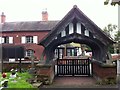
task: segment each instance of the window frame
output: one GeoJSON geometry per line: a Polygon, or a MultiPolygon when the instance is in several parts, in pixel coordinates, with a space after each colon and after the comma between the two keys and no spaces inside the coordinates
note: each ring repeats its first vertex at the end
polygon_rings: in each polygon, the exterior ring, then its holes
{"type": "Polygon", "coordinates": [[[26,36],[25,39],[26,43],[33,43],[33,36],[26,36]]]}
{"type": "Polygon", "coordinates": [[[34,55],[34,50],[30,49],[26,50],[26,55],[24,56],[28,57],[32,57],[30,56],[34,55]]]}
{"type": "Polygon", "coordinates": [[[2,41],[2,44],[9,44],[9,36],[2,36],[2,39],[4,39],[4,41],[2,41]]]}

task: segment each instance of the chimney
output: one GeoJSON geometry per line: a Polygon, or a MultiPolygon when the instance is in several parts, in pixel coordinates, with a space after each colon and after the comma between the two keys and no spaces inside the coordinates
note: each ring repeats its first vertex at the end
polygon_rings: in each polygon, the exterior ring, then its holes
{"type": "Polygon", "coordinates": [[[47,9],[46,9],[42,11],[42,20],[44,21],[48,21],[48,14],[47,9]]]}
{"type": "Polygon", "coordinates": [[[1,19],[1,23],[5,23],[6,17],[4,14],[4,12],[2,12],[1,19]]]}

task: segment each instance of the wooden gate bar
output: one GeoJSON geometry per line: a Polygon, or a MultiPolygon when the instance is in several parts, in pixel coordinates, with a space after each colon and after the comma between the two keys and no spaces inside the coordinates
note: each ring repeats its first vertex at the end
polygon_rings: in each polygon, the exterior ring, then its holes
{"type": "Polygon", "coordinates": [[[57,73],[58,77],[60,75],[73,75],[71,76],[80,75],[86,75],[90,76],[91,73],[92,75],[92,66],[90,68],[90,63],[92,65],[92,64],[89,58],[87,59],[58,59],[57,62],[57,73]]]}

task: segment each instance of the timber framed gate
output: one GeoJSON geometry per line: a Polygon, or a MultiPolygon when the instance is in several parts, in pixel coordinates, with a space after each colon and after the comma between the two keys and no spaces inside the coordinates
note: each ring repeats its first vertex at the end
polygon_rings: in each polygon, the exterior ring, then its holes
{"type": "Polygon", "coordinates": [[[87,59],[58,59],[57,62],[57,66],[56,70],[57,68],[57,74],[56,72],[57,76],[60,76],[64,75],[79,76],[92,76],[92,63],[90,59],[89,58],[87,59]]]}

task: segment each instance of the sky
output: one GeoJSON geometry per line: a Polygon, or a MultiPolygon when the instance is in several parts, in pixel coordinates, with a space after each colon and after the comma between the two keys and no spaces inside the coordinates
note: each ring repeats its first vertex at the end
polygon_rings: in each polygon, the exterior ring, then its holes
{"type": "Polygon", "coordinates": [[[41,15],[42,10],[46,9],[46,7],[48,12],[49,18],[49,20],[60,20],[71,10],[74,5],[77,5],[80,10],[85,14],[98,26],[102,29],[109,24],[109,23],[118,25],[118,6],[111,6],[110,4],[108,5],[104,5],[104,1],[106,0],[0,0],[0,13],[4,12],[6,16],[6,22],[26,21],[40,21],[42,20],[41,15]]]}

